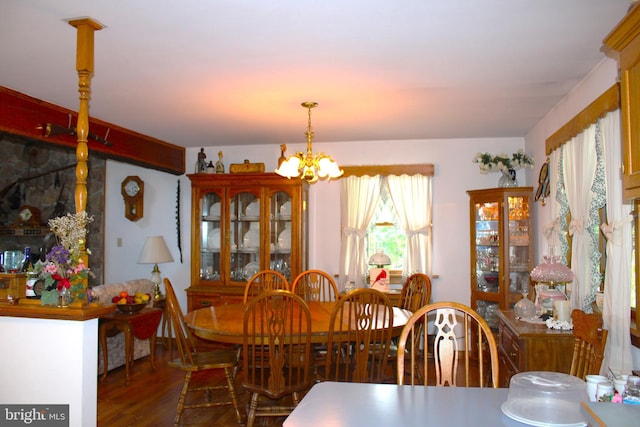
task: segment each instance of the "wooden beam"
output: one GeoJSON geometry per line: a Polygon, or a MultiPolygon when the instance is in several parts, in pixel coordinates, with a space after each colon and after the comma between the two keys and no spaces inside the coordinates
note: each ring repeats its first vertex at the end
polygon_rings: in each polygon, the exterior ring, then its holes
{"type": "MultiPolygon", "coordinates": [[[[108,141],[113,145],[110,147],[90,138],[87,145],[92,153],[100,153],[104,157],[178,175],[185,174],[185,148],[129,130],[113,124],[94,118],[89,117],[89,124],[91,133],[103,138],[108,134],[108,141]]],[[[77,122],[77,114],[71,110],[37,99],[5,87],[0,86],[0,133],[6,133],[75,149],[78,141],[74,135],[61,134],[45,137],[43,129],[37,127],[50,123],[63,127],[67,127],[70,115],[72,119],[71,128],[76,128],[77,122]]]]}

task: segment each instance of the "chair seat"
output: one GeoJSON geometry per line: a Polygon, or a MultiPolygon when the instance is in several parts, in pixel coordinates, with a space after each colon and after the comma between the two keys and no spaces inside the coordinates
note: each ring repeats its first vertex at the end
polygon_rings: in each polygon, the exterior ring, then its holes
{"type": "Polygon", "coordinates": [[[181,369],[185,371],[190,371],[195,372],[210,369],[233,368],[236,366],[237,356],[235,350],[214,350],[212,351],[192,353],[193,364],[184,362],[179,358],[169,361],[169,366],[181,369]]]}

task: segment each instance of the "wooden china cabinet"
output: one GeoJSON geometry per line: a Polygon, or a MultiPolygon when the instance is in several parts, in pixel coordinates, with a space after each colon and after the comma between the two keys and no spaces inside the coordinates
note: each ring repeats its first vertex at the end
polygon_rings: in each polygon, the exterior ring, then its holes
{"type": "Polygon", "coordinates": [[[533,267],[534,243],[532,228],[533,224],[531,206],[533,191],[532,187],[509,187],[467,191],[470,198],[470,257],[471,305],[487,322],[492,329],[498,330],[498,311],[511,309],[514,304],[522,298],[522,293],[529,290],[530,281],[529,274],[533,267]]]}
{"type": "Polygon", "coordinates": [[[308,185],[304,180],[284,178],[274,173],[243,173],[239,174],[188,174],[192,186],[191,249],[191,286],[186,289],[189,311],[203,307],[242,301],[246,281],[256,272],[266,269],[281,271],[290,282],[308,266],[308,185]]]}

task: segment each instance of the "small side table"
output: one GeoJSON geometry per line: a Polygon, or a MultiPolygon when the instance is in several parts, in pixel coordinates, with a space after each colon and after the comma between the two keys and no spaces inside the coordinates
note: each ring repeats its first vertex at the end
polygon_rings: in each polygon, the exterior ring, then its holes
{"type": "Polygon", "coordinates": [[[172,358],[173,355],[172,350],[172,326],[167,314],[166,309],[166,298],[167,297],[163,296],[158,299],[153,301],[153,307],[159,308],[163,310],[163,313],[161,325],[161,339],[162,345],[168,347],[170,357],[172,358]]]}
{"type": "Polygon", "coordinates": [[[106,341],[107,336],[113,336],[121,332],[125,334],[125,357],[126,383],[128,386],[129,380],[129,362],[133,363],[134,358],[133,349],[133,337],[143,340],[150,339],[150,359],[152,368],[155,370],[154,356],[155,354],[155,341],[158,327],[163,314],[163,310],[159,308],[145,307],[141,311],[131,314],[126,314],[117,310],[99,318],[99,341],[103,351],[104,365],[104,369],[102,380],[106,379],[108,372],[108,353],[106,341]]]}

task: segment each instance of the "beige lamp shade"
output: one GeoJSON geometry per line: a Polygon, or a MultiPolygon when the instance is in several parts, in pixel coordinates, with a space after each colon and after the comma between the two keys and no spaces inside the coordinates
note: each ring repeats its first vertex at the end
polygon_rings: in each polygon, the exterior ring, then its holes
{"type": "Polygon", "coordinates": [[[143,264],[154,264],[165,263],[174,261],[172,256],[163,237],[161,236],[152,236],[146,238],[142,251],[139,258],[138,263],[143,264]]]}

